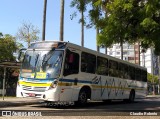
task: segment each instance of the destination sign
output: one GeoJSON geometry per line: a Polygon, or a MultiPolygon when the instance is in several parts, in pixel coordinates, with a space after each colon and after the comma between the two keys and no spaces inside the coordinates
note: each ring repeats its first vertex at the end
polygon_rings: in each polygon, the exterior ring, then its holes
{"type": "Polygon", "coordinates": [[[32,43],[30,47],[28,48],[31,49],[37,49],[50,48],[64,48],[66,43],[60,42],[35,42],[37,43],[32,43]]]}
{"type": "Polygon", "coordinates": [[[47,48],[52,48],[54,44],[54,42],[40,42],[38,43],[32,43],[30,47],[28,48],[34,49],[47,48]]]}

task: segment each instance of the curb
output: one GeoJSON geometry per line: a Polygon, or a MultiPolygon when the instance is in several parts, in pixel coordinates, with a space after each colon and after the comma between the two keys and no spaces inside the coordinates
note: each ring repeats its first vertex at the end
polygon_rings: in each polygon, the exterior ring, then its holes
{"type": "Polygon", "coordinates": [[[5,107],[9,107],[18,106],[29,105],[36,104],[40,104],[40,102],[28,102],[18,103],[6,102],[2,104],[0,104],[0,108],[5,107]]]}
{"type": "Polygon", "coordinates": [[[147,98],[160,98],[160,95],[149,95],[147,96],[145,97],[147,98]]]}
{"type": "Polygon", "coordinates": [[[17,100],[11,100],[13,99],[9,100],[6,101],[4,100],[5,101],[0,101],[0,108],[9,107],[19,106],[28,105],[36,104],[40,104],[43,102],[39,100],[26,100],[22,101],[21,99],[17,100]]]}

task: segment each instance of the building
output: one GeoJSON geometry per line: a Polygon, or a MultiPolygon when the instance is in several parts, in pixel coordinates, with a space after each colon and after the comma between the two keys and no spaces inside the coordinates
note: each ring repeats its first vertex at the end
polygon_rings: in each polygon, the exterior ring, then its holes
{"type": "MultiPolygon", "coordinates": [[[[154,54],[152,49],[150,48],[146,50],[148,51],[142,52],[143,51],[140,47],[139,43],[132,44],[124,43],[123,46],[123,60],[125,60],[129,62],[134,63],[138,65],[139,65],[140,62],[140,65],[146,67],[148,73],[152,73],[152,71],[154,75],[158,75],[158,57],[155,55],[154,54]]],[[[120,44],[114,44],[113,46],[107,49],[107,54],[109,55],[120,59],[121,57],[121,48],[120,44]]]]}

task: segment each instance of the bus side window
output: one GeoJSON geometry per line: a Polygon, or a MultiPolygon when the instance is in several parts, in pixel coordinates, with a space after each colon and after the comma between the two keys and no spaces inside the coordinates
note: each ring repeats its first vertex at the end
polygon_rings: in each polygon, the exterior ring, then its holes
{"type": "Polygon", "coordinates": [[[131,80],[135,80],[135,68],[131,66],[129,66],[128,69],[128,78],[131,80]]]}
{"type": "Polygon", "coordinates": [[[95,55],[84,52],[82,52],[81,57],[81,71],[83,72],[90,73],[94,74],[95,73],[96,65],[96,56],[95,55]]]}
{"type": "Polygon", "coordinates": [[[141,70],[138,68],[136,68],[135,75],[135,77],[137,81],[141,81],[141,70]]]}
{"type": "Polygon", "coordinates": [[[109,76],[118,77],[119,73],[118,68],[118,62],[111,60],[109,60],[109,76]]]}
{"type": "Polygon", "coordinates": [[[127,79],[128,77],[128,65],[127,65],[123,63],[119,63],[119,78],[127,79]]]}
{"type": "Polygon", "coordinates": [[[100,75],[104,75],[108,76],[108,59],[101,57],[98,56],[97,59],[97,68],[96,73],[100,75]]]}
{"type": "Polygon", "coordinates": [[[73,74],[78,74],[79,70],[79,54],[72,52],[68,50],[67,50],[65,59],[64,70],[64,76],[70,75],[73,74]]]}
{"type": "Polygon", "coordinates": [[[141,77],[143,82],[147,82],[147,71],[143,70],[141,70],[142,74],[141,72],[141,77]]]}

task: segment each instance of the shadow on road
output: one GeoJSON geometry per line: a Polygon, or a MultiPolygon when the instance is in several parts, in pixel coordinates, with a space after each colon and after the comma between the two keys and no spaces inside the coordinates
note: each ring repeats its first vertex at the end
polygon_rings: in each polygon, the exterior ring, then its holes
{"type": "Polygon", "coordinates": [[[92,102],[94,101],[89,101],[86,105],[82,106],[83,105],[66,105],[68,106],[62,105],[47,105],[46,103],[42,103],[39,105],[32,105],[33,107],[37,107],[41,108],[41,107],[46,109],[53,110],[59,110],[63,109],[68,110],[75,110],[79,111],[77,110],[95,111],[105,110],[110,111],[122,111],[124,112],[129,111],[127,112],[132,111],[142,111],[146,110],[155,111],[153,110],[158,111],[160,111],[160,99],[140,99],[136,100],[136,101],[132,103],[126,102],[119,100],[108,102],[96,101],[92,102]]]}
{"type": "Polygon", "coordinates": [[[32,105],[32,107],[43,107],[48,108],[52,109],[50,108],[57,109],[106,109],[106,110],[111,108],[118,107],[115,109],[119,109],[123,107],[121,106],[128,105],[134,105],[136,103],[142,103],[138,101],[136,101],[131,103],[119,100],[114,101],[116,100],[110,102],[96,101],[92,102],[94,101],[90,101],[85,105],[61,105],[49,103],[49,104],[44,102],[39,105],[32,105]]]}

